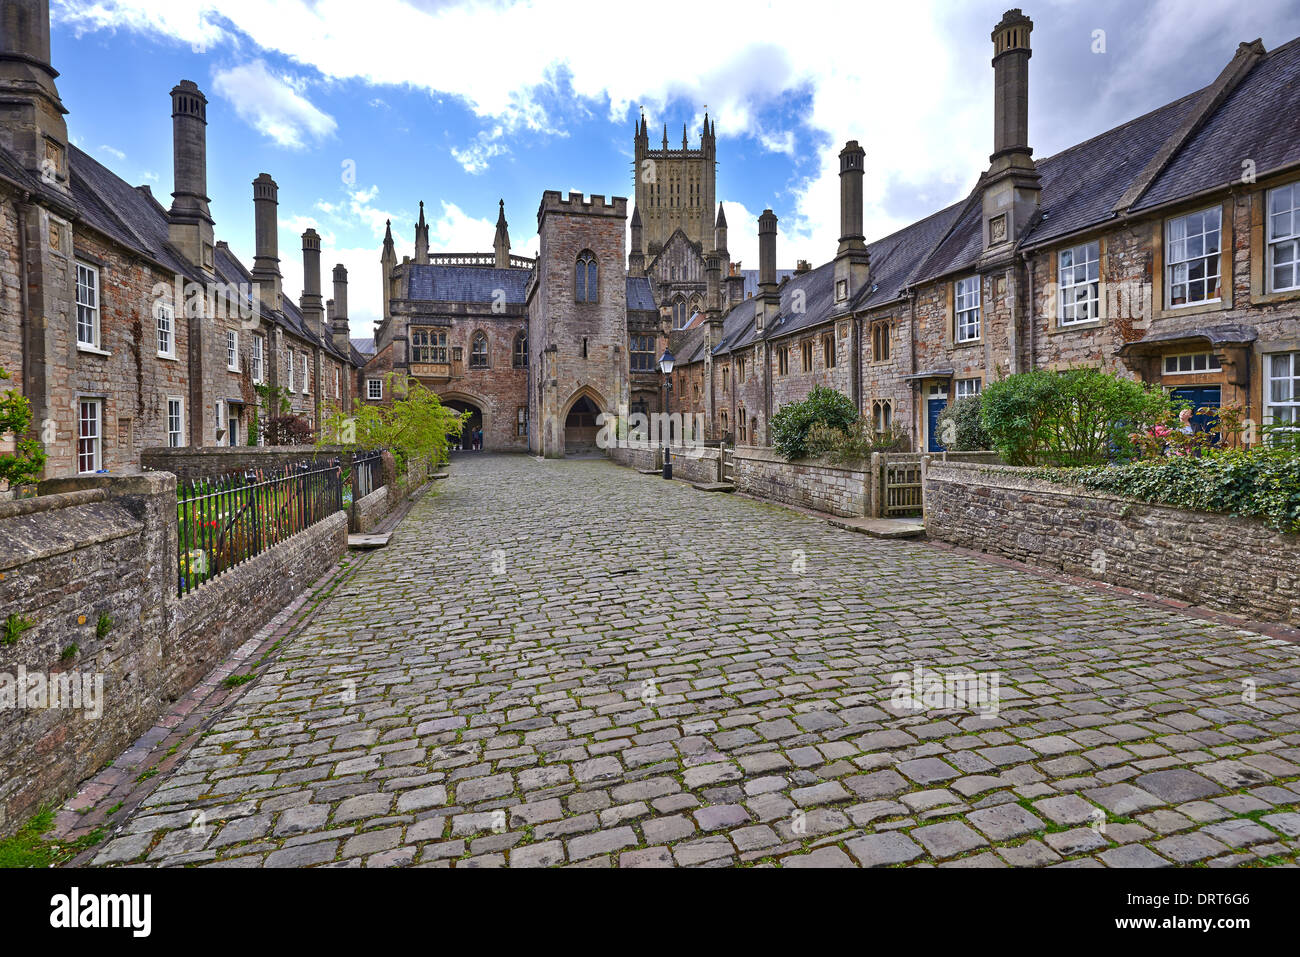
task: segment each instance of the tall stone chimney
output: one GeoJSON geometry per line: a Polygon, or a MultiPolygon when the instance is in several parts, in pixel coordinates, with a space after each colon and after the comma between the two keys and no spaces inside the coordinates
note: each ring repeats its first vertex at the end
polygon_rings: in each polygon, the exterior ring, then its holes
{"type": "Polygon", "coordinates": [[[337,263],[333,270],[333,282],[334,294],[331,318],[331,333],[334,344],[346,357],[349,353],[349,340],[350,330],[348,318],[347,287],[348,282],[346,266],[337,263]]]}
{"type": "Polygon", "coordinates": [[[835,302],[839,308],[845,308],[868,282],[870,271],[869,255],[863,235],[863,188],[865,151],[856,140],[848,141],[840,154],[840,209],[841,233],[835,264],[835,302]]]}
{"type": "Polygon", "coordinates": [[[303,273],[303,290],[299,303],[305,321],[308,326],[317,330],[324,339],[329,339],[332,333],[327,322],[322,302],[320,257],[321,253],[320,237],[313,228],[308,228],[302,235],[303,273]]]}
{"type": "Polygon", "coordinates": [[[643,225],[638,206],[634,206],[633,212],[630,223],[630,242],[628,262],[628,271],[630,276],[636,277],[645,276],[645,256],[643,250],[643,225]]]}
{"type": "Polygon", "coordinates": [[[779,289],[776,277],[776,244],[778,219],[769,207],[763,211],[758,220],[759,252],[759,301],[755,312],[757,324],[760,331],[766,330],[779,314],[780,304],[779,289]]]}
{"type": "Polygon", "coordinates": [[[994,47],[993,67],[995,72],[994,149],[984,191],[984,249],[988,251],[1012,244],[1021,236],[1037,212],[1041,193],[1040,179],[1028,141],[1029,62],[1032,53],[1030,40],[1033,22],[1017,8],[1006,12],[991,34],[994,47]]]}
{"type": "Polygon", "coordinates": [[[172,204],[168,214],[168,239],[189,262],[208,272],[213,271],[213,220],[210,213],[206,171],[206,98],[193,81],[183,80],[171,90],[173,129],[174,188],[172,204]]]}
{"type": "Polygon", "coordinates": [[[504,212],[504,201],[502,198],[499,202],[499,212],[494,239],[495,268],[504,269],[509,267],[509,260],[510,242],[507,223],[504,212]]]}
{"type": "Polygon", "coordinates": [[[278,186],[268,173],[263,172],[252,182],[253,188],[255,215],[255,254],[252,275],[254,282],[258,284],[260,300],[264,308],[277,311],[281,309],[281,288],[282,278],[279,266],[278,247],[278,186]]]}
{"type": "Polygon", "coordinates": [[[65,110],[54,82],[59,73],[51,66],[49,0],[5,0],[0,5],[0,141],[27,171],[40,180],[52,192],[70,197],[65,110]]]}

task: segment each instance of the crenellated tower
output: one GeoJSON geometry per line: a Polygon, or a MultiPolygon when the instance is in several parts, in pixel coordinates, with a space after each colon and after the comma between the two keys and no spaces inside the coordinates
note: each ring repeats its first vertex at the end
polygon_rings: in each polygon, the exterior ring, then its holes
{"type": "Polygon", "coordinates": [[[661,148],[650,148],[647,119],[642,116],[635,133],[634,208],[639,211],[642,222],[642,246],[639,251],[648,259],[653,259],[676,230],[680,228],[689,240],[707,251],[712,246],[716,195],[716,127],[705,112],[699,147],[690,147],[688,132],[684,124],[681,149],[670,149],[665,124],[661,148]]]}

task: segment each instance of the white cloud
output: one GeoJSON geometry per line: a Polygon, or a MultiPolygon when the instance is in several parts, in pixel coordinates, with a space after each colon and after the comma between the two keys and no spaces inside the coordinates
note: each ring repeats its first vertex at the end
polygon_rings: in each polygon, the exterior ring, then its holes
{"type": "Polygon", "coordinates": [[[332,135],[337,126],[335,119],[319,109],[303,96],[304,83],[301,78],[272,74],[263,60],[259,59],[235,67],[215,71],[213,75],[213,91],[229,100],[240,117],[251,126],[281,146],[293,149],[304,148],[309,141],[317,141],[332,135]]]}
{"type": "Polygon", "coordinates": [[[99,152],[111,156],[119,162],[125,160],[126,155],[123,151],[107,145],[101,145],[99,148],[99,152]]]}

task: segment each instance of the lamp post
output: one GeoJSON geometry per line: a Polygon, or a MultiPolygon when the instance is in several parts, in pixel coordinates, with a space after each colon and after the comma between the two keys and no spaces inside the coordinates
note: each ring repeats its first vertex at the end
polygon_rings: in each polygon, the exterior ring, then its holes
{"type": "MultiPolygon", "coordinates": [[[[669,399],[671,391],[671,375],[676,359],[666,347],[659,361],[659,367],[664,377],[664,417],[669,414],[669,399]]],[[[662,477],[667,480],[672,479],[671,453],[667,443],[664,439],[664,430],[660,429],[660,439],[663,452],[663,462],[662,477]]],[[[666,430],[671,437],[671,426],[666,430]]],[[[669,420],[661,418],[661,423],[669,420]]]]}

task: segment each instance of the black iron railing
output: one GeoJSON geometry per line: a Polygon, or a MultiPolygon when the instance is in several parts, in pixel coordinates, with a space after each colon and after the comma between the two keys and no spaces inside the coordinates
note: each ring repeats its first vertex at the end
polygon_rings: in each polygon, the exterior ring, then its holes
{"type": "Polygon", "coordinates": [[[301,532],[343,508],[341,463],[335,458],[325,463],[307,463],[276,471],[253,471],[197,482],[178,488],[178,595],[183,596],[205,582],[301,532]]]}
{"type": "Polygon", "coordinates": [[[382,483],[382,451],[376,451],[353,454],[350,472],[346,480],[349,487],[345,497],[347,504],[352,504],[362,499],[380,487],[382,483]]]}

